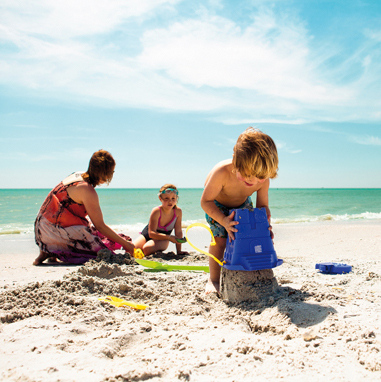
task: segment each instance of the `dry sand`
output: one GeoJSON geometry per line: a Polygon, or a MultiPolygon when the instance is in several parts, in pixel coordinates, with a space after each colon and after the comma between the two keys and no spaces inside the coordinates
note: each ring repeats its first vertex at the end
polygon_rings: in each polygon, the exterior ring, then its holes
{"type": "MultiPolygon", "coordinates": [[[[37,252],[30,237],[25,239],[26,243],[8,236],[0,239],[1,282],[0,289],[0,380],[5,381],[227,381],[380,381],[381,375],[381,220],[357,222],[334,222],[281,225],[275,225],[275,246],[278,257],[284,259],[284,264],[274,270],[279,287],[276,293],[259,301],[242,303],[228,303],[214,295],[204,295],[204,288],[208,274],[195,272],[145,272],[144,268],[128,260],[124,265],[93,261],[81,267],[49,266],[33,267],[31,263],[37,252]],[[352,265],[354,271],[345,275],[326,275],[315,272],[315,263],[324,261],[342,262],[352,265]],[[116,308],[97,299],[107,294],[150,305],[146,310],[136,311],[129,308],[116,308]]],[[[178,258],[168,254],[155,259],[169,263],[206,264],[206,256],[194,252],[189,256],[178,258]]],[[[198,244],[205,247],[208,237],[199,235],[198,244]]]]}

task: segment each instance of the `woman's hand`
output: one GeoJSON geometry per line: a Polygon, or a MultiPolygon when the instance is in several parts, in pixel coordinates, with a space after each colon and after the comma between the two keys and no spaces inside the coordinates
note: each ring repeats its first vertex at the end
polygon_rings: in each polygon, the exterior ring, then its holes
{"type": "Polygon", "coordinates": [[[233,220],[235,212],[234,210],[230,215],[225,217],[222,222],[223,227],[225,228],[228,234],[229,239],[229,243],[230,241],[235,239],[234,235],[234,231],[235,232],[239,231],[235,228],[235,225],[239,224],[239,222],[233,220]]]}
{"type": "Polygon", "coordinates": [[[122,245],[124,250],[127,252],[132,256],[133,256],[135,247],[133,243],[132,242],[124,241],[126,242],[122,245]]]}

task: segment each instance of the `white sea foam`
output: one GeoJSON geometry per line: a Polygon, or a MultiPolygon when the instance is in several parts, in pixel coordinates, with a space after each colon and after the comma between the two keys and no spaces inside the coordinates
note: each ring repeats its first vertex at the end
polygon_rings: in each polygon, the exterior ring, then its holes
{"type": "MultiPolygon", "coordinates": [[[[336,221],[365,220],[374,220],[381,219],[381,213],[364,212],[359,214],[348,214],[338,215],[328,214],[317,216],[305,216],[294,218],[282,218],[272,217],[272,224],[281,224],[304,223],[313,222],[336,221]]],[[[0,226],[0,235],[19,234],[29,234],[34,232],[34,228],[33,225],[20,225],[15,223],[13,224],[8,224],[0,226]]],[[[112,229],[119,233],[124,233],[129,235],[134,239],[143,229],[147,223],[137,223],[133,224],[127,224],[109,225],[112,229]]],[[[200,223],[207,224],[206,219],[199,219],[195,220],[186,220],[182,222],[182,227],[183,231],[190,225],[194,223],[200,223]]]]}
{"type": "Polygon", "coordinates": [[[306,222],[332,221],[338,221],[361,220],[370,220],[381,219],[381,213],[364,212],[360,214],[348,214],[338,215],[328,214],[317,216],[311,216],[299,217],[291,219],[285,218],[272,218],[272,224],[288,224],[306,222]]]}
{"type": "MultiPolygon", "coordinates": [[[[138,223],[134,224],[127,224],[111,225],[110,227],[114,230],[119,233],[121,232],[129,235],[134,239],[135,235],[139,234],[143,229],[146,225],[148,223],[138,223]]],[[[196,223],[200,223],[207,224],[206,220],[204,219],[199,219],[197,220],[188,220],[182,221],[182,228],[184,233],[185,233],[185,229],[190,225],[196,223]]]]}
{"type": "Polygon", "coordinates": [[[26,225],[10,224],[6,224],[1,226],[0,227],[0,235],[4,235],[21,234],[29,234],[34,232],[34,226],[32,225],[26,225]]]}

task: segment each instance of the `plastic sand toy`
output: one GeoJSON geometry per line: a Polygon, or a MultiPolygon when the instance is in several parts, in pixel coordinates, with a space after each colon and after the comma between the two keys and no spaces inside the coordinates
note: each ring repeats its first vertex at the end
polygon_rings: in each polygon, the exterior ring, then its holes
{"type": "Polygon", "coordinates": [[[195,223],[188,226],[186,232],[186,237],[189,244],[198,251],[212,257],[220,266],[230,270],[236,270],[249,271],[267,269],[277,267],[283,263],[283,259],[278,259],[271,239],[266,212],[264,208],[257,208],[253,209],[234,209],[229,212],[235,211],[234,220],[240,223],[234,227],[239,231],[235,233],[235,239],[230,242],[227,240],[223,261],[218,260],[215,256],[196,247],[190,242],[187,233],[189,229],[195,226],[200,226],[208,229],[212,236],[211,246],[215,245],[214,237],[209,227],[201,223],[195,223]]]}
{"type": "Polygon", "coordinates": [[[107,302],[115,307],[128,306],[134,309],[139,310],[144,310],[149,306],[144,304],[139,304],[129,301],[124,300],[113,296],[107,296],[104,298],[98,298],[98,300],[107,302]]]}
{"type": "Polygon", "coordinates": [[[210,244],[211,246],[215,246],[216,244],[213,233],[212,232],[210,228],[206,225],[202,223],[193,223],[187,227],[185,236],[189,245],[198,251],[212,258],[222,267],[224,263],[219,260],[213,255],[209,253],[198,248],[191,243],[187,235],[189,229],[197,226],[202,227],[206,229],[210,232],[212,239],[211,243],[210,244]]]}
{"type": "Polygon", "coordinates": [[[227,240],[224,256],[224,267],[230,270],[242,270],[249,271],[267,269],[273,268],[281,265],[284,261],[277,258],[274,248],[269,229],[269,224],[265,208],[254,208],[253,210],[247,209],[234,209],[229,212],[235,211],[234,220],[240,223],[234,227],[239,231],[235,233],[235,240],[231,241],[227,240]]]}
{"type": "Polygon", "coordinates": [[[137,259],[141,259],[145,256],[143,252],[140,248],[135,248],[134,251],[133,257],[137,259]]]}
{"type": "Polygon", "coordinates": [[[177,270],[196,271],[202,271],[204,272],[209,273],[209,268],[208,266],[186,265],[178,265],[164,264],[159,262],[147,260],[137,259],[136,258],[136,262],[146,267],[152,268],[158,271],[173,271],[177,270]]]}
{"type": "Polygon", "coordinates": [[[320,273],[329,274],[343,274],[351,272],[352,268],[351,266],[343,263],[338,263],[326,262],[324,263],[318,263],[315,265],[315,269],[319,269],[320,273]]]}

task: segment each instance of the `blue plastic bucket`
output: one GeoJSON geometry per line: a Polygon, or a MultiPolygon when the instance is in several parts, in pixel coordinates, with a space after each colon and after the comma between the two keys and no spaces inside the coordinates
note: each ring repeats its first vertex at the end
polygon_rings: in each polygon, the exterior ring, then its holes
{"type": "Polygon", "coordinates": [[[265,208],[257,208],[253,209],[234,209],[229,212],[235,211],[234,220],[240,223],[234,227],[239,231],[235,233],[235,240],[230,241],[227,239],[226,249],[224,255],[224,268],[231,270],[238,270],[249,271],[274,268],[282,264],[283,260],[277,258],[277,257],[270,234],[268,221],[265,208]]]}

